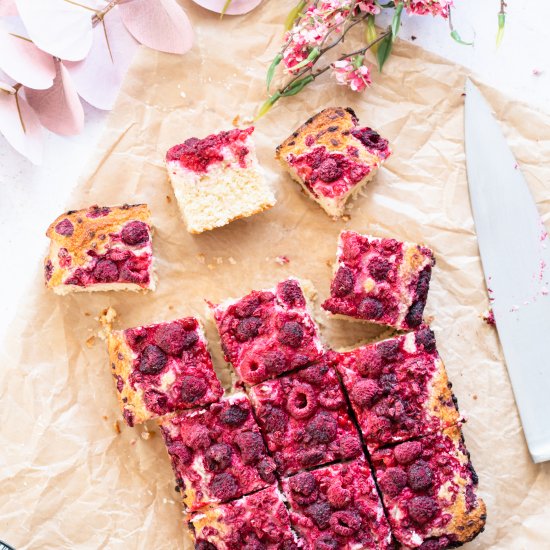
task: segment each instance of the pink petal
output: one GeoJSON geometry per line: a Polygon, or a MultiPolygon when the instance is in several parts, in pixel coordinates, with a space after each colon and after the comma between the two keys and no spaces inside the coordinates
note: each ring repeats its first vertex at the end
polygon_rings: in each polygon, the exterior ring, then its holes
{"type": "Polygon", "coordinates": [[[94,28],[94,35],[92,47],[88,55],[84,60],[76,62],[66,62],[65,65],[69,71],[80,96],[96,108],[107,110],[112,109],[123,79],[132,60],[139,46],[122,22],[119,10],[115,9],[110,11],[105,17],[105,26],[113,59],[110,55],[102,24],[94,28]]]}
{"type": "MultiPolygon", "coordinates": [[[[40,49],[54,56],[64,59],[76,61],[84,58],[90,49],[92,40],[92,20],[93,12],[62,0],[15,0],[21,18],[28,32],[29,36],[40,49]]],[[[94,3],[87,0],[83,0],[82,5],[94,6],[94,3]]]]}
{"type": "Polygon", "coordinates": [[[10,16],[14,16],[17,15],[17,8],[16,8],[14,0],[0,0],[0,17],[10,16]]]}
{"type": "Polygon", "coordinates": [[[170,53],[184,53],[191,48],[193,41],[193,33],[190,21],[185,13],[175,0],[135,0],[131,2],[121,4],[117,7],[126,26],[132,35],[141,43],[154,49],[170,53]]]}
{"type": "Polygon", "coordinates": [[[15,149],[35,164],[40,164],[42,160],[42,129],[37,116],[24,98],[19,95],[18,100],[22,118],[25,125],[25,130],[23,130],[17,108],[16,97],[14,94],[8,94],[0,91],[0,132],[15,149]]]}
{"type": "Polygon", "coordinates": [[[49,88],[52,84],[55,76],[55,69],[53,59],[51,55],[43,52],[39,49],[33,43],[0,30],[0,68],[7,74],[16,81],[30,88],[41,89],[49,88]]]}
{"type": "Polygon", "coordinates": [[[84,111],[73,82],[67,70],[61,62],[56,61],[56,75],[53,86],[46,90],[25,89],[25,95],[30,106],[35,110],[42,125],[53,132],[62,135],[74,135],[80,133],[84,124],[84,111]]]}
{"type": "MultiPolygon", "coordinates": [[[[225,13],[228,15],[239,15],[247,13],[255,8],[260,4],[262,0],[233,0],[225,13]]],[[[227,0],[192,0],[197,4],[211,11],[221,13],[227,0]]]]}

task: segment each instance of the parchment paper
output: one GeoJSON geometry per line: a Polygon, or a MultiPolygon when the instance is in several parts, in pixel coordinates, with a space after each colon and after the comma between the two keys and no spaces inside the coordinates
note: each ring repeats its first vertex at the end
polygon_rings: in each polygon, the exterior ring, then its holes
{"type": "MultiPolygon", "coordinates": [[[[4,349],[0,383],[2,426],[0,437],[0,538],[18,548],[191,549],[168,458],[154,424],[130,429],[120,423],[120,435],[112,425],[120,416],[104,344],[96,337],[98,312],[109,304],[118,310],[120,327],[204,313],[204,297],[214,301],[273,284],[291,274],[313,280],[322,299],[327,296],[338,232],[346,228],[425,243],[436,251],[437,261],[427,307],[461,410],[470,416],[464,432],[488,507],[487,529],[469,549],[550,549],[550,464],[534,466],[528,455],[496,332],[479,318],[488,305],[468,199],[463,152],[463,87],[466,70],[400,41],[393,56],[369,92],[358,95],[323,79],[295,98],[284,100],[257,124],[255,135],[259,157],[278,196],[278,204],[270,211],[199,236],[190,236],[184,229],[163,166],[164,153],[173,143],[229,127],[235,115],[249,116],[264,97],[264,72],[280,43],[282,22],[293,1],[270,1],[245,17],[222,19],[186,2],[197,33],[193,51],[182,57],[142,49],[128,75],[90,169],[67,208],[147,201],[153,213],[159,285],[155,294],[112,293],[58,297],[44,290],[38,257],[36,278],[4,349]],[[390,140],[394,154],[355,205],[350,221],[332,222],[274,163],[274,147],[310,115],[329,105],[353,106],[363,123],[374,127],[390,140]],[[274,258],[286,254],[291,262],[281,267],[274,258]]],[[[482,88],[500,118],[546,221],[550,216],[550,117],[507,99],[493,89],[482,88]]],[[[344,322],[328,321],[320,314],[325,340],[335,347],[378,335],[382,330],[344,322]]],[[[218,373],[226,373],[213,326],[207,325],[218,373]]],[[[36,227],[37,238],[44,238],[45,227],[36,227]]]]}

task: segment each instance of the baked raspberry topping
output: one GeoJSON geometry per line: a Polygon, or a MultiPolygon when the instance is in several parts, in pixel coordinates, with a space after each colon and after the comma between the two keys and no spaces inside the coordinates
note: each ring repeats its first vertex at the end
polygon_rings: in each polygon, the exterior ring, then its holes
{"type": "Polygon", "coordinates": [[[97,218],[107,216],[111,211],[112,210],[108,207],[100,207],[96,205],[94,205],[89,208],[86,214],[87,218],[97,218]]]}
{"type": "MultiPolygon", "coordinates": [[[[435,348],[435,341],[429,340],[429,352],[424,344],[417,345],[418,340],[425,341],[428,328],[424,327],[420,331],[355,349],[349,352],[334,354],[333,358],[341,375],[367,445],[370,450],[395,442],[407,440],[439,430],[458,422],[459,416],[447,380],[445,370],[435,348]]],[[[397,452],[401,463],[405,464],[409,455],[414,456],[416,444],[410,443],[397,452]]]]}
{"type": "Polygon", "coordinates": [[[307,548],[318,550],[351,550],[355,548],[363,548],[367,550],[389,550],[392,546],[390,530],[367,463],[362,457],[349,463],[337,464],[309,472],[304,472],[283,480],[283,489],[291,507],[291,522],[293,526],[305,540],[307,548]]]}
{"type": "Polygon", "coordinates": [[[213,307],[214,316],[221,338],[222,346],[226,360],[232,363],[240,378],[247,384],[256,384],[290,370],[304,366],[317,360],[323,352],[316,326],[307,310],[305,297],[297,280],[290,279],[279,284],[275,289],[268,291],[255,291],[239,300],[213,307]]]}
{"type": "Polygon", "coordinates": [[[68,237],[72,236],[74,232],[74,226],[69,219],[66,218],[61,221],[55,226],[55,231],[59,234],[63,236],[68,237]]]}
{"type": "Polygon", "coordinates": [[[351,458],[359,455],[361,451],[359,437],[349,417],[336,373],[326,359],[318,363],[294,374],[261,383],[251,389],[250,395],[257,418],[264,432],[269,449],[272,453],[280,473],[286,474],[342,458],[351,458]]]}
{"type": "Polygon", "coordinates": [[[235,129],[210,135],[203,139],[193,138],[187,139],[184,143],[174,146],[167,151],[166,158],[166,162],[177,161],[184,167],[195,172],[203,173],[206,172],[211,164],[226,160],[230,162],[235,159],[242,168],[246,167],[246,160],[249,150],[246,144],[249,137],[254,130],[254,127],[250,127],[244,130],[235,129]]]}
{"type": "Polygon", "coordinates": [[[343,231],[340,236],[338,250],[338,266],[331,285],[331,295],[321,306],[329,312],[388,325],[401,329],[410,329],[420,326],[427,297],[432,267],[435,263],[432,251],[425,247],[409,243],[399,242],[393,239],[382,239],[363,235],[350,231],[343,231]]]}
{"type": "Polygon", "coordinates": [[[149,240],[149,230],[148,226],[144,223],[140,221],[133,221],[128,223],[122,228],[121,235],[121,239],[127,244],[133,246],[139,245],[144,243],[149,240]]]}
{"type": "Polygon", "coordinates": [[[181,480],[183,499],[188,508],[194,510],[210,503],[226,501],[260,489],[275,481],[272,472],[276,469],[273,460],[269,457],[257,425],[251,413],[249,399],[243,394],[236,394],[211,405],[208,409],[176,413],[161,420],[161,428],[177,479],[181,480]],[[228,416],[233,419],[235,410],[247,412],[240,416],[240,422],[227,423],[228,416]]]}
{"type": "Polygon", "coordinates": [[[375,131],[367,127],[356,128],[351,131],[351,134],[363,144],[368,150],[374,154],[379,154],[384,159],[388,157],[390,153],[387,140],[383,138],[375,131]]]}

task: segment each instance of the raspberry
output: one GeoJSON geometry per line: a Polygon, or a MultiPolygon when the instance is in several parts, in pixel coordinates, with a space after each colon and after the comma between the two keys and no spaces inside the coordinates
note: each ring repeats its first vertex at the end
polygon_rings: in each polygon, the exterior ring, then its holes
{"type": "Polygon", "coordinates": [[[264,418],[264,422],[265,430],[269,433],[280,432],[284,432],[288,423],[288,418],[285,412],[279,408],[271,405],[267,405],[265,409],[264,418]]]}
{"type": "Polygon", "coordinates": [[[186,465],[190,463],[192,458],[192,454],[188,447],[182,443],[176,442],[168,445],[168,451],[172,458],[182,465],[186,465]]]}
{"type": "Polygon", "coordinates": [[[159,327],[156,332],[154,338],[155,344],[165,352],[165,353],[176,356],[180,356],[183,350],[192,347],[198,340],[198,336],[196,332],[191,332],[185,331],[179,323],[175,322],[159,327]]]}
{"type": "Polygon", "coordinates": [[[131,348],[136,351],[140,348],[145,341],[147,336],[147,332],[145,328],[139,327],[140,328],[129,329],[125,331],[125,336],[126,340],[131,348]]]}
{"type": "Polygon", "coordinates": [[[257,317],[246,317],[239,322],[236,329],[235,336],[238,341],[243,342],[251,339],[256,337],[262,324],[261,318],[257,317]]]}
{"type": "Polygon", "coordinates": [[[243,408],[236,404],[232,404],[220,413],[219,419],[223,423],[230,426],[235,427],[242,425],[247,419],[249,415],[249,411],[248,408],[243,408]]]}
{"type": "Polygon", "coordinates": [[[379,482],[382,492],[391,497],[397,496],[407,484],[407,475],[405,471],[398,467],[392,467],[387,469],[379,480],[379,482]]]}
{"type": "Polygon", "coordinates": [[[200,540],[201,541],[196,541],[195,546],[195,550],[217,550],[216,546],[209,542],[208,541],[200,540]]]}
{"type": "Polygon", "coordinates": [[[325,454],[323,450],[319,449],[304,449],[298,452],[298,460],[302,466],[307,467],[312,467],[322,462],[325,458],[325,454]]]}
{"type": "Polygon", "coordinates": [[[394,448],[394,455],[396,459],[399,464],[408,464],[414,461],[422,452],[422,444],[418,441],[411,441],[409,442],[405,442],[399,445],[394,448]]]}
{"type": "Polygon", "coordinates": [[[244,298],[238,303],[235,306],[234,313],[236,317],[241,318],[245,318],[253,316],[254,312],[258,308],[260,304],[260,299],[256,296],[252,295],[244,298]]]}
{"type": "Polygon", "coordinates": [[[144,222],[138,221],[131,221],[124,226],[121,232],[121,238],[126,244],[131,245],[137,245],[145,243],[149,240],[149,235],[148,226],[144,222]]]}
{"type": "Polygon", "coordinates": [[[353,272],[350,268],[345,266],[339,267],[331,284],[331,294],[337,297],[341,298],[346,296],[352,292],[354,287],[355,281],[355,277],[353,272]]]}
{"type": "Polygon", "coordinates": [[[400,347],[400,342],[397,340],[388,340],[384,341],[377,345],[377,351],[381,356],[385,363],[389,363],[395,360],[399,357],[400,347]]]}
{"type": "Polygon", "coordinates": [[[266,550],[266,547],[254,534],[252,539],[251,537],[242,547],[242,550],[266,550]]]}
{"type": "Polygon", "coordinates": [[[329,535],[324,535],[317,539],[315,543],[315,550],[337,550],[340,546],[338,542],[334,538],[329,535]]]}
{"type": "Polygon", "coordinates": [[[313,474],[309,472],[303,472],[294,476],[289,479],[289,485],[294,497],[298,504],[302,505],[314,502],[317,498],[317,482],[313,474]]]}
{"type": "Polygon", "coordinates": [[[357,128],[352,130],[352,135],[360,141],[366,148],[371,149],[377,151],[381,151],[385,150],[388,146],[387,140],[381,137],[377,132],[370,128],[365,127],[363,128],[357,128]]]}
{"type": "Polygon", "coordinates": [[[358,307],[358,312],[360,316],[369,319],[379,319],[383,314],[383,307],[382,303],[378,300],[374,298],[370,297],[365,297],[361,302],[358,307]]]}
{"type": "Polygon", "coordinates": [[[296,419],[302,419],[309,418],[315,410],[317,406],[317,402],[313,388],[308,384],[303,383],[301,384],[296,384],[291,390],[287,398],[286,407],[289,413],[296,419]]]}
{"type": "Polygon", "coordinates": [[[293,348],[298,348],[301,344],[304,336],[304,332],[303,328],[299,322],[293,321],[286,321],[282,326],[278,335],[278,339],[281,344],[287,345],[293,348]]]}
{"type": "Polygon", "coordinates": [[[416,294],[417,298],[421,300],[425,300],[427,296],[429,288],[429,285],[431,277],[431,266],[427,266],[420,272],[416,287],[416,294]]]}
{"type": "Polygon", "coordinates": [[[340,441],[340,453],[343,458],[350,458],[360,455],[362,450],[360,442],[356,435],[345,435],[340,441]]]}
{"type": "Polygon", "coordinates": [[[370,408],[381,398],[381,389],[377,382],[371,379],[361,379],[352,388],[350,392],[350,398],[356,405],[362,408],[370,408]]]}
{"type": "Polygon", "coordinates": [[[137,284],[143,284],[149,282],[148,263],[148,259],[141,259],[134,257],[130,257],[122,266],[120,270],[120,281],[126,281],[137,284]]]}
{"type": "Polygon", "coordinates": [[[195,450],[209,448],[211,441],[208,429],[204,426],[200,425],[195,425],[187,429],[182,434],[182,438],[185,444],[191,448],[195,450]]]}
{"type": "Polygon", "coordinates": [[[237,481],[231,474],[224,472],[225,473],[216,474],[210,483],[210,489],[214,497],[222,501],[225,501],[238,496],[239,492],[239,487],[237,481]]]}
{"type": "Polygon", "coordinates": [[[379,257],[375,257],[371,259],[368,265],[368,269],[371,275],[376,281],[380,282],[385,280],[388,274],[391,269],[392,265],[389,261],[383,258],[379,257]]]}
{"type": "Polygon", "coordinates": [[[99,282],[104,283],[108,283],[117,281],[119,274],[118,268],[116,264],[112,261],[107,259],[100,259],[93,269],[93,275],[95,279],[99,282]]]}
{"type": "Polygon", "coordinates": [[[47,260],[47,261],[44,266],[44,276],[46,281],[50,281],[53,271],[53,265],[51,261],[52,260],[47,260]]]}
{"type": "Polygon", "coordinates": [[[409,327],[414,328],[418,326],[422,323],[423,313],[425,305],[425,300],[417,300],[411,305],[407,314],[405,320],[409,327]]]}
{"type": "Polygon", "coordinates": [[[128,260],[132,256],[132,252],[128,249],[114,248],[110,248],[106,253],[106,257],[111,260],[116,262],[120,262],[128,260]]]}
{"type": "Polygon", "coordinates": [[[212,472],[221,472],[230,466],[232,461],[232,449],[229,445],[222,443],[218,443],[209,447],[204,456],[205,464],[207,469],[212,472]]]}
{"type": "Polygon", "coordinates": [[[449,547],[451,541],[446,537],[442,537],[438,539],[431,539],[424,542],[417,550],[442,550],[449,547]]]}
{"type": "Polygon", "coordinates": [[[361,526],[361,518],[357,513],[349,511],[340,511],[333,513],[330,519],[330,525],[332,530],[339,535],[348,537],[354,534],[361,526]]]}
{"type": "Polygon", "coordinates": [[[286,280],[278,285],[278,292],[283,302],[289,306],[294,307],[305,307],[306,304],[304,296],[298,282],[294,280],[286,280]]]}
{"type": "Polygon", "coordinates": [[[111,211],[109,207],[100,207],[96,205],[92,206],[91,206],[86,214],[87,218],[95,218],[102,217],[108,215],[111,211]]]}
{"type": "Polygon", "coordinates": [[[274,461],[269,457],[265,457],[257,464],[256,468],[261,479],[267,483],[271,483],[275,482],[276,478],[275,473],[276,467],[274,461]]]}
{"type": "Polygon", "coordinates": [[[324,390],[319,394],[318,399],[320,404],[325,408],[331,410],[336,410],[340,409],[344,405],[344,400],[340,388],[337,386],[330,388],[330,387],[324,390]]]}
{"type": "Polygon", "coordinates": [[[369,347],[361,350],[357,356],[356,362],[356,366],[359,373],[364,376],[378,377],[382,372],[383,365],[381,356],[375,348],[369,347]]]}
{"type": "Polygon", "coordinates": [[[350,491],[341,487],[335,483],[328,488],[327,492],[327,496],[328,500],[333,507],[337,509],[341,509],[346,507],[351,501],[351,496],[352,496],[350,491]]]}
{"type": "Polygon", "coordinates": [[[380,386],[384,394],[387,395],[392,392],[393,389],[397,383],[397,379],[395,374],[383,374],[379,379],[380,386]]]}
{"type": "Polygon", "coordinates": [[[167,358],[164,352],[158,347],[154,345],[148,345],[142,352],[139,361],[139,371],[145,374],[157,374],[162,371],[166,364],[167,358]]]}
{"type": "Polygon", "coordinates": [[[408,512],[412,520],[421,525],[425,524],[433,518],[437,514],[438,506],[436,502],[433,498],[425,496],[418,496],[411,499],[408,503],[408,512]]]}
{"type": "Polygon", "coordinates": [[[74,232],[74,227],[71,221],[67,217],[61,221],[55,226],[55,231],[59,234],[63,236],[68,237],[72,236],[74,232]]]}
{"type": "Polygon", "coordinates": [[[321,364],[313,365],[309,367],[298,372],[297,377],[301,380],[310,384],[317,386],[323,385],[325,381],[325,376],[328,371],[328,366],[322,362],[321,364]]]}
{"type": "Polygon", "coordinates": [[[235,438],[235,443],[240,451],[241,457],[244,464],[254,464],[265,455],[265,446],[261,435],[256,432],[246,431],[238,434],[235,438]]]}
{"type": "Polygon", "coordinates": [[[435,335],[432,330],[428,327],[421,327],[416,333],[415,338],[416,344],[423,347],[425,351],[431,353],[435,351],[436,347],[435,335]]]}
{"type": "Polygon", "coordinates": [[[333,416],[323,410],[311,420],[306,427],[306,431],[313,441],[320,443],[328,443],[334,440],[337,434],[337,421],[333,416]]]}
{"type": "Polygon", "coordinates": [[[310,505],[305,509],[305,513],[309,516],[320,529],[326,529],[330,526],[331,510],[330,505],[326,502],[317,502],[310,505]]]}
{"type": "Polygon", "coordinates": [[[254,356],[250,358],[246,358],[240,365],[241,377],[247,382],[254,384],[265,380],[268,376],[266,369],[265,364],[259,363],[257,357],[254,356]]]}
{"type": "Polygon", "coordinates": [[[286,371],[287,367],[287,362],[285,354],[279,350],[273,350],[265,353],[263,358],[263,362],[266,372],[272,375],[277,375],[282,373],[286,371]]]}
{"type": "Polygon", "coordinates": [[[194,403],[201,399],[206,394],[208,387],[205,381],[201,378],[191,375],[181,377],[181,399],[187,403],[194,403]]]}
{"type": "Polygon", "coordinates": [[[336,159],[332,158],[328,158],[320,164],[317,170],[318,177],[323,181],[327,183],[331,183],[335,181],[341,177],[343,172],[336,159]]]}
{"type": "Polygon", "coordinates": [[[418,460],[408,468],[408,484],[413,490],[418,491],[426,489],[432,486],[433,482],[433,472],[429,466],[428,463],[423,460],[418,460]]]}

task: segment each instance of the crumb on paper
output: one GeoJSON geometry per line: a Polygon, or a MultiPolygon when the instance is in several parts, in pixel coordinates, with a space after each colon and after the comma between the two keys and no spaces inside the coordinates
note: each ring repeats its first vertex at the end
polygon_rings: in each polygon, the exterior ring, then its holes
{"type": "Polygon", "coordinates": [[[334,266],[334,260],[332,259],[327,259],[329,260],[325,260],[327,261],[325,262],[328,267],[331,268],[334,266]]]}
{"type": "Polygon", "coordinates": [[[232,265],[236,265],[237,263],[237,262],[233,257],[229,257],[228,259],[228,263],[232,265]]]}
{"type": "Polygon", "coordinates": [[[171,311],[175,308],[174,307],[173,305],[169,305],[168,308],[169,311],[171,311]]]}
{"type": "Polygon", "coordinates": [[[215,268],[216,267],[212,264],[207,264],[207,268],[210,270],[214,270],[215,268]]]}
{"type": "Polygon", "coordinates": [[[108,416],[106,415],[102,415],[103,420],[108,420],[108,416]]]}
{"type": "Polygon", "coordinates": [[[240,115],[236,115],[233,119],[232,121],[232,125],[235,127],[237,127],[239,124],[240,115]]]}
{"type": "Polygon", "coordinates": [[[135,446],[137,441],[136,439],[132,439],[130,442],[130,445],[134,446],[134,444],[135,446]]]}
{"type": "Polygon", "coordinates": [[[84,312],[84,315],[88,317],[91,315],[89,312],[84,312]]]}
{"type": "Polygon", "coordinates": [[[472,397],[473,400],[477,400],[478,398],[477,394],[473,394],[472,397]]]}
{"type": "Polygon", "coordinates": [[[215,263],[219,265],[222,264],[223,264],[223,258],[221,257],[214,257],[214,259],[215,263]]]}
{"type": "Polygon", "coordinates": [[[113,424],[113,428],[116,433],[119,434],[121,433],[120,425],[118,420],[116,420],[113,424]]]}
{"type": "Polygon", "coordinates": [[[535,76],[539,76],[543,73],[542,72],[541,70],[537,68],[533,68],[532,70],[532,74],[535,76]]]}
{"type": "Polygon", "coordinates": [[[145,430],[141,432],[141,438],[145,440],[149,440],[152,436],[153,434],[150,432],[146,430],[145,430]]]}
{"type": "Polygon", "coordinates": [[[275,258],[275,262],[280,265],[285,265],[289,263],[290,263],[290,259],[285,255],[280,255],[276,257],[275,258]]]}
{"type": "Polygon", "coordinates": [[[518,305],[513,305],[510,309],[509,311],[511,312],[515,312],[519,310],[520,309],[518,305]]]}
{"type": "Polygon", "coordinates": [[[85,342],[88,348],[92,348],[95,345],[96,337],[97,336],[93,335],[89,337],[85,342]]]}
{"type": "Polygon", "coordinates": [[[167,203],[171,203],[172,201],[172,200],[171,196],[167,195],[166,194],[166,199],[167,203]]]}
{"type": "Polygon", "coordinates": [[[179,95],[183,98],[186,98],[186,93],[183,91],[181,91],[179,95]]]}
{"type": "Polygon", "coordinates": [[[549,291],[547,287],[546,286],[541,289],[541,295],[546,296],[549,294],[549,291]]]}
{"type": "Polygon", "coordinates": [[[342,221],[346,222],[350,221],[351,217],[349,214],[347,214],[341,217],[342,221]]]}
{"type": "Polygon", "coordinates": [[[206,260],[205,254],[201,253],[200,253],[196,255],[198,262],[202,264],[205,264],[205,260],[206,260]]]}
{"type": "Polygon", "coordinates": [[[414,41],[418,38],[414,35],[411,35],[411,40],[414,41]]]}
{"type": "Polygon", "coordinates": [[[163,499],[163,504],[176,504],[176,502],[172,499],[167,499],[165,496],[163,499]]]}
{"type": "Polygon", "coordinates": [[[488,325],[492,326],[496,326],[494,315],[492,308],[489,308],[482,316],[483,321],[488,325]]]}

